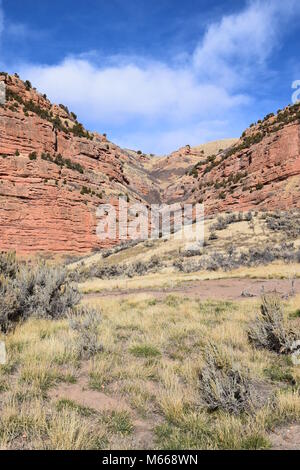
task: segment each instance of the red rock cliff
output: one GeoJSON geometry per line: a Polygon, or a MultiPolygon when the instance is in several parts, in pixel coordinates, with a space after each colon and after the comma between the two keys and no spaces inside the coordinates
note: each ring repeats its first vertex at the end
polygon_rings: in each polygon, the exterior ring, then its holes
{"type": "Polygon", "coordinates": [[[300,207],[300,105],[289,107],[276,116],[270,115],[256,125],[248,129],[237,143],[213,155],[200,149],[185,148],[159,160],[130,151],[125,151],[107,140],[105,135],[87,132],[72,113],[64,106],[52,105],[45,95],[39,94],[28,82],[24,82],[17,77],[1,74],[0,81],[6,82],[6,104],[0,106],[0,250],[15,250],[23,254],[38,252],[63,253],[87,253],[94,249],[114,245],[118,240],[99,240],[96,235],[96,210],[99,204],[108,202],[116,205],[120,194],[127,196],[131,202],[139,201],[158,202],[204,202],[207,214],[230,210],[269,209],[288,209],[300,207]]]}
{"type": "Polygon", "coordinates": [[[137,198],[131,187],[123,168],[126,158],[119,147],[107,141],[104,136],[87,133],[77,122],[75,117],[60,106],[53,106],[48,100],[16,77],[1,75],[0,79],[6,83],[7,99],[5,106],[0,106],[0,227],[1,231],[0,250],[16,249],[18,253],[45,252],[66,253],[89,253],[93,248],[111,245],[113,241],[99,241],[96,235],[96,209],[99,203],[109,202],[115,205],[119,194],[129,194],[133,199],[137,198]]]}
{"type": "Polygon", "coordinates": [[[171,202],[180,200],[192,202],[204,202],[206,213],[216,213],[222,211],[243,211],[251,209],[286,210],[300,207],[300,104],[285,109],[276,116],[270,115],[262,121],[248,129],[237,143],[225,151],[202,160],[187,174],[174,184],[169,185],[164,194],[164,200],[171,202]]]}

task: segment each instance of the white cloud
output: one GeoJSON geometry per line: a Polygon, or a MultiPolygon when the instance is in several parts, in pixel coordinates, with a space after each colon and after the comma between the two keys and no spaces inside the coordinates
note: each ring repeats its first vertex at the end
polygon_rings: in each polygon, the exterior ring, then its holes
{"type": "Polygon", "coordinates": [[[196,49],[193,58],[195,67],[198,71],[199,75],[204,76],[217,82],[221,81],[227,88],[231,89],[245,84],[255,73],[260,67],[264,66],[274,49],[280,43],[281,31],[287,21],[292,20],[300,13],[300,4],[294,0],[287,0],[283,2],[279,0],[257,0],[250,3],[247,8],[239,13],[225,16],[218,22],[209,26],[203,39],[196,49]]]}
{"type": "Polygon", "coordinates": [[[84,119],[97,119],[102,123],[118,123],[123,124],[132,119],[156,120],[161,119],[173,122],[184,121],[200,114],[204,115],[210,114],[217,109],[221,112],[245,102],[247,98],[241,95],[230,95],[224,88],[213,83],[197,81],[192,69],[188,68],[176,69],[161,63],[149,62],[144,65],[137,65],[128,58],[126,63],[119,66],[107,66],[99,69],[89,61],[73,58],[65,59],[60,65],[50,67],[32,66],[23,67],[21,73],[32,81],[40,89],[47,92],[51,98],[69,103],[79,111],[84,119]]]}
{"type": "MultiPolygon", "coordinates": [[[[227,118],[249,102],[250,98],[243,90],[247,90],[247,85],[255,76],[257,69],[265,67],[270,56],[280,40],[280,33],[284,23],[300,11],[298,3],[294,0],[256,0],[251,2],[239,13],[224,16],[221,20],[208,26],[206,33],[192,54],[188,55],[184,65],[177,65],[148,60],[138,57],[106,57],[100,63],[94,52],[78,57],[67,57],[60,63],[52,66],[24,64],[18,70],[23,77],[32,81],[37,88],[46,93],[52,100],[66,104],[77,113],[84,122],[92,123],[100,132],[110,128],[123,128],[124,132],[118,132],[121,142],[127,142],[129,147],[142,147],[150,152],[149,134],[159,140],[155,147],[161,146],[162,151],[171,150],[175,145],[183,145],[187,142],[200,141],[204,135],[218,138],[222,133],[216,123],[227,121],[227,118]],[[213,132],[203,131],[209,121],[213,132]],[[128,142],[128,134],[133,139],[128,142]]],[[[0,11],[0,32],[1,30],[1,9],[0,11]]]]}

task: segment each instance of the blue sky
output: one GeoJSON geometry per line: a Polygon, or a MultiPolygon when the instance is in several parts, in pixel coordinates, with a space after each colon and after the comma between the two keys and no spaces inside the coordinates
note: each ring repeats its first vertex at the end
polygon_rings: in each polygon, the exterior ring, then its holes
{"type": "Polygon", "coordinates": [[[53,101],[66,104],[89,129],[107,133],[109,139],[122,146],[159,154],[166,153],[186,144],[195,145],[206,141],[239,135],[250,123],[291,102],[292,82],[300,79],[300,2],[295,0],[212,1],[204,0],[89,0],[85,2],[77,0],[25,0],[0,0],[0,68],[12,72],[17,71],[23,79],[30,79],[39,90],[46,93],[53,101]]]}

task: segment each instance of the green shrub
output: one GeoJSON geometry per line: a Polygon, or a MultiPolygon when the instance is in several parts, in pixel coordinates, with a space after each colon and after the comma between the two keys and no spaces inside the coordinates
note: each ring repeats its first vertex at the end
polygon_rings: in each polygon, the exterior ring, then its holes
{"type": "Polygon", "coordinates": [[[26,89],[29,90],[32,88],[32,85],[30,81],[28,80],[26,80],[25,83],[26,89]]]}
{"type": "Polygon", "coordinates": [[[74,162],[68,158],[63,158],[61,154],[58,154],[53,157],[48,153],[42,153],[41,156],[42,160],[50,162],[55,164],[61,167],[61,168],[66,167],[71,170],[76,171],[82,174],[84,173],[84,169],[79,163],[75,162],[74,162]]]}
{"type": "Polygon", "coordinates": [[[29,154],[29,159],[32,160],[36,160],[37,158],[37,154],[35,151],[29,154]]]}
{"type": "Polygon", "coordinates": [[[267,377],[269,378],[273,381],[282,382],[286,383],[290,385],[294,385],[297,383],[296,382],[291,369],[286,367],[284,368],[279,364],[273,364],[268,368],[264,371],[267,377]]]}
{"type": "Polygon", "coordinates": [[[146,358],[156,357],[161,355],[160,351],[152,345],[144,344],[145,345],[140,345],[132,346],[130,349],[131,354],[132,354],[137,357],[141,357],[146,358]]]}

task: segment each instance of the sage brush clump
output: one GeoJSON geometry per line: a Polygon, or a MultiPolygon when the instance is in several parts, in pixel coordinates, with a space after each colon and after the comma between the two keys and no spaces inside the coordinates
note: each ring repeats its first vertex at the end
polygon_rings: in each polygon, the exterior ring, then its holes
{"type": "Polygon", "coordinates": [[[152,256],[149,261],[137,261],[130,264],[115,264],[103,265],[100,263],[95,264],[88,268],[84,266],[80,267],[77,273],[73,273],[73,278],[77,280],[81,280],[86,279],[93,277],[101,279],[111,279],[119,277],[127,278],[131,278],[135,276],[141,276],[151,272],[151,273],[156,272],[162,267],[162,263],[157,256],[152,256]]]}
{"type": "Polygon", "coordinates": [[[101,250],[102,256],[103,258],[107,258],[114,254],[116,254],[123,251],[128,249],[134,247],[140,243],[141,243],[141,240],[131,240],[124,242],[110,249],[105,250],[101,250]]]}
{"type": "Polygon", "coordinates": [[[283,306],[278,296],[274,295],[264,295],[262,298],[261,311],[255,321],[251,326],[248,332],[248,337],[251,343],[258,348],[268,349],[269,350],[281,354],[290,354],[293,350],[293,344],[300,336],[297,339],[297,334],[288,325],[284,318],[283,306]]]}
{"type": "Polygon", "coordinates": [[[10,252],[6,253],[0,253],[0,275],[6,277],[10,278],[14,278],[15,277],[18,270],[18,263],[16,259],[16,255],[15,252],[10,252]]]}
{"type": "Polygon", "coordinates": [[[300,260],[300,253],[293,243],[284,242],[279,245],[265,245],[261,247],[252,247],[245,251],[238,251],[234,246],[230,246],[226,252],[218,252],[216,251],[206,255],[201,256],[200,259],[194,262],[186,262],[182,259],[176,260],[173,264],[179,271],[187,273],[195,272],[203,270],[214,271],[221,269],[226,271],[230,271],[243,266],[248,267],[270,264],[271,263],[278,260],[282,261],[286,263],[299,262],[300,260]]]}
{"type": "Polygon", "coordinates": [[[0,330],[5,332],[11,328],[15,323],[33,316],[41,318],[59,318],[66,314],[69,310],[79,303],[81,296],[77,289],[70,284],[67,272],[64,268],[50,265],[44,262],[40,262],[36,264],[25,263],[21,263],[17,261],[14,254],[8,253],[9,254],[1,253],[0,258],[0,330]]]}
{"type": "Polygon", "coordinates": [[[200,375],[200,392],[202,401],[209,411],[223,410],[231,414],[239,414],[243,412],[250,412],[253,406],[253,392],[250,379],[241,372],[238,368],[234,367],[228,357],[219,351],[216,346],[209,344],[205,352],[205,364],[200,375]]]}
{"type": "Polygon", "coordinates": [[[271,213],[266,215],[266,224],[269,229],[275,232],[281,232],[293,238],[297,239],[300,235],[300,213],[299,209],[294,211],[288,211],[271,213]]]}
{"type": "Polygon", "coordinates": [[[252,213],[249,211],[250,212],[244,214],[240,212],[240,213],[236,214],[234,213],[223,216],[225,217],[219,216],[216,222],[212,225],[210,229],[212,232],[225,230],[228,226],[234,223],[244,221],[251,221],[253,217],[252,213]]]}
{"type": "Polygon", "coordinates": [[[89,308],[82,306],[74,311],[73,315],[69,317],[69,323],[71,328],[76,332],[78,336],[77,341],[77,346],[78,354],[81,359],[88,359],[94,356],[103,349],[100,343],[98,338],[98,334],[99,326],[101,322],[101,314],[98,310],[89,308]]]}

